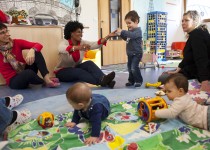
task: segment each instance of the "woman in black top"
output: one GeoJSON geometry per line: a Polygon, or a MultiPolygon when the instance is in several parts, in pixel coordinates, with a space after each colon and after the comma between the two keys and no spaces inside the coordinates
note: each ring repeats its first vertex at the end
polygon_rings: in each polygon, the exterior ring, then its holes
{"type": "MultiPolygon", "coordinates": [[[[170,74],[181,73],[185,75],[188,79],[199,79],[197,80],[201,82],[201,89],[210,93],[210,82],[209,84],[210,76],[210,35],[205,25],[202,25],[198,26],[199,22],[199,15],[197,11],[186,11],[188,12],[184,13],[182,21],[182,25],[183,31],[187,33],[188,34],[188,38],[185,45],[183,53],[184,58],[183,59],[180,63],[176,70],[172,71],[167,71],[165,75],[164,74],[162,75],[167,76],[166,74],[170,74]]],[[[161,77],[158,78],[161,79],[161,77]]]]}

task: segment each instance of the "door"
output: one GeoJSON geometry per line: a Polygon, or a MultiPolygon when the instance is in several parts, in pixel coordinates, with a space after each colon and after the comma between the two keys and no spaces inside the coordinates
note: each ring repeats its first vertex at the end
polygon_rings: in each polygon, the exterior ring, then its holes
{"type": "MultiPolygon", "coordinates": [[[[117,39],[113,40],[110,40],[108,41],[106,46],[103,46],[102,51],[102,65],[107,65],[114,64],[125,63],[127,62],[126,47],[126,42],[121,39],[117,39]]],[[[103,37],[107,36],[110,32],[111,31],[110,18],[110,1],[112,0],[98,0],[98,8],[99,14],[98,12],[99,20],[99,37],[103,37]]],[[[118,0],[122,2],[119,3],[120,8],[119,23],[122,29],[128,30],[127,29],[127,27],[124,21],[124,18],[126,14],[130,11],[130,0],[118,0]]]]}

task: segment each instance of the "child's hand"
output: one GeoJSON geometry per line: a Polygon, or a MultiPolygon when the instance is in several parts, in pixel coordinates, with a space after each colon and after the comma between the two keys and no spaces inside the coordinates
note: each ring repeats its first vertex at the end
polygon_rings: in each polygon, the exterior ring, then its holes
{"type": "Polygon", "coordinates": [[[99,142],[99,138],[97,137],[90,137],[86,139],[85,142],[86,145],[91,145],[99,142]]]}
{"type": "Polygon", "coordinates": [[[76,124],[77,123],[72,122],[68,122],[64,125],[67,127],[73,128],[76,124]]]}
{"type": "Polygon", "coordinates": [[[120,35],[122,30],[123,29],[119,28],[116,30],[116,34],[119,35],[120,35]]]}

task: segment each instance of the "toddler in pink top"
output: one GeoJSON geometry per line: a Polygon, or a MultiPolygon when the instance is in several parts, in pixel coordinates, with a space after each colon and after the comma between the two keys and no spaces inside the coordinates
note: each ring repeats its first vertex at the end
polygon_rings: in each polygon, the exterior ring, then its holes
{"type": "Polygon", "coordinates": [[[159,118],[174,118],[178,117],[186,123],[199,128],[209,130],[210,128],[210,107],[208,106],[201,105],[197,103],[192,99],[190,95],[187,94],[188,90],[188,81],[186,77],[181,74],[176,73],[178,74],[173,74],[168,77],[166,81],[164,86],[165,88],[166,94],[169,100],[173,100],[173,102],[169,108],[168,109],[156,110],[155,112],[155,116],[159,118]]]}

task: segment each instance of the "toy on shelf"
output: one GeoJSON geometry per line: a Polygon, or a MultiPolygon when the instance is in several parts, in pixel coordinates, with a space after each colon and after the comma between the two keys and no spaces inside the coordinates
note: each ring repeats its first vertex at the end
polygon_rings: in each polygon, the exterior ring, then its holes
{"type": "Polygon", "coordinates": [[[165,57],[165,55],[167,44],[167,12],[164,12],[155,11],[147,13],[147,40],[151,41],[150,42],[150,52],[152,52],[156,54],[157,58],[157,60],[162,60],[163,62],[166,58],[165,57]]]}
{"type": "Polygon", "coordinates": [[[48,112],[44,112],[38,116],[37,120],[39,125],[44,129],[50,127],[52,127],[54,124],[54,115],[52,113],[48,112]]]}
{"type": "Polygon", "coordinates": [[[143,121],[150,122],[158,119],[155,115],[155,111],[159,109],[164,109],[168,108],[168,106],[164,99],[158,96],[153,98],[147,99],[143,99],[139,100],[139,102],[137,108],[138,113],[140,117],[143,121]]]}
{"type": "Polygon", "coordinates": [[[146,51],[145,53],[144,51],[140,64],[141,68],[143,68],[147,66],[145,65],[149,63],[154,65],[154,67],[158,67],[159,65],[157,59],[157,55],[156,57],[155,53],[150,52],[146,51]]]}
{"type": "Polygon", "coordinates": [[[23,25],[28,24],[27,19],[28,14],[27,13],[25,10],[19,10],[21,11],[14,9],[10,10],[5,13],[9,15],[12,17],[11,23],[16,23],[14,24],[20,25],[25,24],[23,25]]]}
{"type": "Polygon", "coordinates": [[[146,88],[151,87],[156,87],[157,88],[161,86],[161,82],[152,83],[146,82],[145,85],[146,88]]]}

